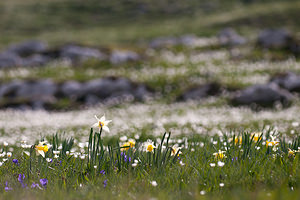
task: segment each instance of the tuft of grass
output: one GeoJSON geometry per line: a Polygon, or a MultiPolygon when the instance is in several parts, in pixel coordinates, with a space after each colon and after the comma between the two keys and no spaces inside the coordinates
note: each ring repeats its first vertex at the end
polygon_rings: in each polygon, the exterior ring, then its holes
{"type": "Polygon", "coordinates": [[[4,198],[29,197],[33,199],[38,198],[97,198],[101,197],[117,199],[130,198],[148,198],[152,197],[166,199],[189,199],[208,198],[221,199],[243,198],[250,199],[246,194],[259,199],[278,194],[291,199],[296,199],[299,193],[300,171],[300,137],[286,138],[280,138],[278,133],[273,129],[269,128],[255,133],[240,131],[222,135],[206,136],[196,135],[172,138],[170,133],[166,133],[160,138],[154,138],[153,143],[145,141],[147,137],[141,137],[130,147],[123,138],[123,143],[116,139],[110,140],[102,139],[101,135],[102,131],[96,132],[91,128],[88,143],[83,142],[77,143],[72,138],[66,139],[56,134],[50,139],[49,150],[44,158],[35,153],[35,145],[27,150],[25,146],[1,146],[2,164],[0,168],[0,177],[4,198]],[[147,153],[145,150],[145,145],[151,144],[157,147],[147,153]],[[40,180],[45,178],[49,181],[42,186],[40,180]],[[32,183],[39,183],[39,187],[31,188],[32,183]],[[273,146],[267,145],[271,141],[275,142],[273,146]],[[4,152],[10,152],[13,147],[12,156],[4,152]],[[30,151],[29,156],[23,152],[30,151]],[[175,146],[180,147],[175,151],[175,146]],[[13,191],[7,190],[12,187],[13,191]],[[21,178],[17,179],[21,173],[21,178]]]}

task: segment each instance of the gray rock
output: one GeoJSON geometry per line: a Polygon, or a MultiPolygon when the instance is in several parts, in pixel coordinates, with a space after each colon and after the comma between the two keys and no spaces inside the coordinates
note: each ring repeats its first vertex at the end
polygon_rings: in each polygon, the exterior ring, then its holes
{"type": "Polygon", "coordinates": [[[106,58],[105,54],[104,54],[97,49],[93,48],[79,46],[73,45],[69,45],[62,47],[60,51],[60,55],[63,59],[64,58],[70,59],[73,63],[80,63],[85,61],[89,59],[92,59],[103,60],[106,58]]]}
{"type": "Polygon", "coordinates": [[[184,35],[180,37],[179,36],[178,43],[179,43],[184,46],[192,47],[196,45],[195,44],[198,42],[198,38],[194,35],[184,35]]]}
{"type": "Polygon", "coordinates": [[[131,89],[131,83],[129,80],[122,78],[104,78],[102,79],[97,79],[89,81],[84,85],[86,95],[87,94],[92,94],[97,96],[103,99],[113,96],[129,93],[131,89]]]}
{"type": "Polygon", "coordinates": [[[264,48],[273,49],[279,49],[286,48],[289,46],[291,39],[292,41],[292,36],[287,30],[283,29],[266,29],[261,32],[258,37],[257,43],[264,48]]]}
{"type": "Polygon", "coordinates": [[[100,102],[111,102],[121,103],[122,101],[137,100],[144,100],[146,96],[152,93],[147,89],[145,85],[134,83],[125,78],[103,78],[99,79],[91,80],[85,83],[81,83],[74,81],[68,81],[61,84],[57,84],[48,79],[42,80],[26,81],[16,80],[9,83],[0,84],[0,99],[5,101],[0,101],[0,107],[8,107],[20,109],[26,108],[41,109],[49,108],[51,104],[55,103],[57,99],[64,98],[69,98],[74,101],[78,105],[83,103],[87,105],[93,105],[100,102]]]}
{"type": "Polygon", "coordinates": [[[294,39],[291,43],[289,47],[289,50],[297,57],[299,57],[300,55],[300,39],[294,39]]]}
{"type": "Polygon", "coordinates": [[[0,98],[15,98],[16,96],[16,92],[23,84],[24,86],[24,81],[19,80],[15,80],[9,83],[2,84],[0,87],[0,98]]]}
{"type": "Polygon", "coordinates": [[[182,101],[191,100],[197,100],[211,96],[214,96],[220,93],[221,92],[221,88],[219,84],[215,83],[208,83],[210,84],[203,85],[189,89],[182,94],[178,99],[179,100],[184,100],[182,101]]]}
{"type": "Polygon", "coordinates": [[[235,46],[242,45],[246,43],[246,39],[238,34],[237,34],[235,30],[231,28],[226,28],[222,30],[221,30],[218,35],[218,39],[220,44],[226,46],[235,46]]]}
{"type": "Polygon", "coordinates": [[[113,64],[119,64],[128,62],[133,61],[138,61],[140,58],[140,56],[136,53],[132,51],[124,50],[113,50],[110,56],[110,62],[113,64]]]}
{"type": "Polygon", "coordinates": [[[150,42],[149,46],[152,48],[157,48],[168,47],[173,46],[178,44],[178,39],[175,37],[159,37],[154,39],[150,42]]]}
{"type": "Polygon", "coordinates": [[[150,93],[147,89],[143,84],[138,84],[134,83],[127,79],[123,78],[105,78],[101,79],[98,79],[89,81],[84,84],[85,91],[84,94],[85,96],[92,95],[94,95],[90,98],[95,99],[95,96],[102,100],[110,98],[124,97],[133,96],[134,99],[139,100],[143,100],[146,96],[150,94],[150,93]]]}
{"type": "Polygon", "coordinates": [[[21,57],[13,53],[9,52],[3,52],[5,53],[0,53],[0,69],[2,68],[6,68],[20,66],[22,65],[23,61],[21,57]]]}
{"type": "Polygon", "coordinates": [[[300,76],[290,72],[286,73],[280,74],[272,78],[271,81],[273,83],[275,83],[281,87],[291,92],[296,92],[300,93],[300,76]]]}
{"type": "Polygon", "coordinates": [[[0,88],[0,98],[5,99],[7,103],[6,107],[23,108],[24,106],[28,107],[29,106],[34,109],[43,109],[46,103],[53,103],[55,99],[54,96],[57,90],[57,85],[50,80],[28,81],[21,81],[17,80],[6,84],[3,84],[0,88]]]}
{"type": "Polygon", "coordinates": [[[239,92],[233,97],[231,101],[233,105],[250,105],[248,106],[256,105],[264,107],[270,107],[274,106],[275,103],[279,102],[283,105],[288,105],[291,101],[293,97],[292,96],[288,91],[280,89],[278,85],[274,84],[268,84],[264,85],[257,85],[251,86],[239,92]]]}
{"type": "Polygon", "coordinates": [[[43,109],[45,104],[48,103],[53,103],[55,100],[54,96],[57,90],[57,86],[53,81],[49,80],[41,80],[37,81],[28,81],[24,83],[26,84],[21,85],[16,91],[16,98],[21,99],[23,99],[31,103],[32,107],[35,109],[43,109]]]}
{"type": "Polygon", "coordinates": [[[16,44],[11,45],[8,49],[7,51],[10,52],[14,53],[21,56],[28,56],[33,54],[40,53],[46,50],[47,48],[47,44],[43,42],[34,40],[30,40],[22,43],[16,44]]]}
{"type": "Polygon", "coordinates": [[[19,97],[35,100],[36,99],[43,99],[48,100],[46,99],[53,97],[57,89],[57,85],[51,80],[46,79],[48,80],[29,81],[25,82],[21,87],[19,87],[16,93],[16,96],[19,97]]]}
{"type": "Polygon", "coordinates": [[[51,58],[50,57],[38,54],[34,54],[36,55],[33,55],[29,57],[23,59],[22,65],[25,66],[42,66],[46,64],[51,61],[51,58]]]}
{"type": "Polygon", "coordinates": [[[139,86],[138,84],[134,90],[133,95],[135,99],[141,101],[145,100],[145,98],[150,96],[151,94],[151,93],[147,87],[145,85],[141,84],[139,86]]]}
{"type": "Polygon", "coordinates": [[[86,105],[90,105],[91,106],[99,103],[101,100],[98,96],[91,94],[87,95],[86,94],[85,100],[86,101],[84,101],[86,105]]]}
{"type": "Polygon", "coordinates": [[[81,97],[84,93],[83,85],[80,83],[76,81],[65,81],[67,82],[63,83],[60,89],[61,93],[63,97],[67,97],[71,99],[76,100],[81,97]]]}

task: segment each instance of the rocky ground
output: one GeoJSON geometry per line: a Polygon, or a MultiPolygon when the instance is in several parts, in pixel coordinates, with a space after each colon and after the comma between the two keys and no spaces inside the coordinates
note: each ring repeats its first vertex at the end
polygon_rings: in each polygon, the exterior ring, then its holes
{"type": "Polygon", "coordinates": [[[0,61],[2,81],[0,85],[1,127],[4,141],[15,141],[21,133],[23,139],[27,140],[35,136],[37,132],[49,134],[59,130],[65,130],[79,138],[84,137],[84,130],[92,124],[94,114],[104,113],[114,120],[114,134],[124,134],[137,131],[142,133],[151,127],[152,134],[158,135],[165,130],[172,130],[174,134],[203,133],[213,134],[242,126],[252,129],[259,129],[266,125],[278,126],[280,130],[289,130],[292,135],[298,127],[298,118],[300,83],[300,64],[298,60],[297,39],[294,34],[282,29],[260,31],[256,39],[249,39],[240,35],[231,28],[226,28],[214,37],[198,37],[194,35],[186,35],[179,37],[161,37],[153,39],[146,44],[137,44],[135,50],[100,47],[91,47],[76,45],[65,45],[53,48],[42,42],[32,41],[11,45],[1,53],[0,61]],[[46,58],[45,62],[31,63],[29,66],[27,61],[35,58],[46,58]],[[17,132],[16,137],[6,135],[7,132],[17,132]]]}
{"type": "Polygon", "coordinates": [[[297,94],[300,90],[300,76],[288,70],[298,67],[298,62],[294,59],[292,66],[275,73],[277,69],[268,67],[278,60],[291,60],[299,56],[299,43],[295,35],[284,29],[268,29],[261,31],[256,39],[252,41],[240,35],[230,27],[220,31],[216,37],[202,38],[191,35],[186,35],[179,37],[163,37],[155,38],[146,45],[140,47],[138,52],[133,50],[102,47],[89,47],[69,44],[51,48],[44,42],[38,41],[28,41],[18,44],[12,44],[0,54],[0,67],[4,80],[0,85],[0,108],[30,109],[44,109],[49,110],[70,108],[75,109],[85,106],[100,103],[127,101],[144,101],[149,98],[157,99],[176,94],[172,101],[200,100],[208,97],[215,96],[226,98],[229,105],[245,105],[253,108],[260,107],[272,107],[278,103],[288,107],[296,96],[291,93],[297,94]],[[221,73],[229,73],[229,69],[221,68],[225,65],[235,65],[233,68],[237,76],[244,75],[240,70],[245,70],[247,87],[231,82],[221,73]],[[247,70],[249,64],[256,76],[265,76],[265,72],[271,72],[269,79],[263,82],[254,80],[248,81],[251,75],[247,70]],[[190,76],[182,88],[176,79],[182,75],[187,76],[191,73],[194,82],[190,76]],[[37,74],[48,70],[52,70],[58,73],[53,75],[45,73],[43,78],[37,74]],[[57,65],[66,67],[71,71],[62,71],[57,65]],[[66,107],[58,106],[59,102],[66,101],[66,107]],[[77,73],[85,80],[79,80],[73,73],[77,73]],[[268,63],[254,61],[260,57],[268,63]],[[253,52],[258,52],[259,56],[255,57],[253,52]],[[207,79],[199,82],[198,78],[207,79]],[[141,78],[147,76],[147,80],[141,78]]]}

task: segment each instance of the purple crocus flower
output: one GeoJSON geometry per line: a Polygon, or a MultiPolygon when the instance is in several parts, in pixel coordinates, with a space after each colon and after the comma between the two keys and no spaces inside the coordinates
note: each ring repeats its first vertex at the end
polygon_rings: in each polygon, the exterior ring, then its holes
{"type": "Polygon", "coordinates": [[[23,182],[25,178],[25,175],[23,174],[19,174],[18,176],[18,180],[22,185],[23,188],[28,187],[26,186],[28,185],[23,182]]]}
{"type": "Polygon", "coordinates": [[[106,180],[108,179],[104,180],[103,185],[104,188],[106,188],[108,180],[106,180]]]}
{"type": "Polygon", "coordinates": [[[131,162],[131,157],[127,157],[127,155],[123,152],[122,151],[120,155],[122,155],[120,156],[124,158],[124,162],[131,162]]]}
{"type": "Polygon", "coordinates": [[[25,175],[23,174],[19,174],[18,176],[18,180],[19,182],[23,182],[24,178],[25,180],[25,175]]]}
{"type": "Polygon", "coordinates": [[[127,162],[127,157],[124,153],[123,158],[124,156],[124,162],[127,162]]]}
{"type": "Polygon", "coordinates": [[[31,188],[37,188],[35,187],[40,188],[39,184],[37,183],[38,184],[32,183],[31,188]]]}
{"type": "Polygon", "coordinates": [[[48,181],[45,177],[44,179],[40,179],[40,182],[43,187],[46,187],[48,183],[48,181]]]}
{"type": "Polygon", "coordinates": [[[236,160],[237,162],[238,158],[239,157],[234,157],[236,158],[232,158],[232,162],[234,162],[236,160]]]}
{"type": "Polygon", "coordinates": [[[9,191],[13,189],[12,188],[8,186],[8,182],[6,180],[5,187],[5,191],[9,191]]]}
{"type": "Polygon", "coordinates": [[[19,163],[18,159],[14,159],[11,161],[17,165],[19,165],[19,163]]]}
{"type": "Polygon", "coordinates": [[[100,173],[100,174],[104,175],[105,174],[105,170],[101,170],[100,173]]]}

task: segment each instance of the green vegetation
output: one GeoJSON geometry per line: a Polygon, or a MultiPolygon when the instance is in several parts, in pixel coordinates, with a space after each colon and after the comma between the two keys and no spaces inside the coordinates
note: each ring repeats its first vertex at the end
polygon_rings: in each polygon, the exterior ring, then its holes
{"type": "Polygon", "coordinates": [[[299,198],[300,164],[300,141],[299,137],[292,139],[280,136],[278,132],[271,129],[266,129],[258,133],[237,132],[220,136],[204,136],[194,135],[172,138],[170,134],[165,133],[162,138],[151,137],[154,141],[149,140],[149,136],[142,136],[135,139],[120,138],[123,142],[117,139],[109,140],[101,138],[102,128],[100,134],[91,130],[88,145],[83,141],[74,143],[74,139],[64,139],[56,135],[44,142],[32,146],[23,141],[12,148],[4,144],[1,155],[3,159],[0,170],[1,176],[0,180],[3,185],[3,199],[12,198],[44,198],[48,199],[59,198],[81,199],[98,198],[122,199],[127,198],[192,199],[230,198],[263,199],[261,198],[279,199],[284,198],[295,199],[299,198]]]}
{"type": "MultiPolygon", "coordinates": [[[[75,66],[65,61],[57,60],[40,67],[15,67],[0,70],[0,84],[15,80],[52,79],[59,84],[69,79],[83,82],[98,78],[111,76],[128,78],[133,81],[144,83],[155,92],[153,99],[140,103],[127,103],[115,105],[97,105],[88,108],[66,98],[59,99],[55,104],[45,105],[52,112],[0,110],[0,181],[1,199],[246,199],[300,199],[300,154],[299,117],[300,101],[296,94],[291,106],[283,109],[280,105],[273,108],[255,111],[244,107],[231,107],[228,103],[230,92],[255,84],[265,84],[274,74],[290,71],[300,74],[300,60],[286,50],[267,50],[256,47],[257,34],[264,28],[286,28],[296,34],[300,32],[300,2],[295,0],[261,1],[242,0],[218,1],[193,0],[187,1],[157,0],[100,1],[94,0],[7,0],[0,2],[0,50],[4,50],[9,44],[31,39],[47,41],[52,49],[69,42],[96,47],[108,52],[114,49],[127,49],[135,51],[143,58],[139,61],[113,64],[107,61],[90,60],[75,66]],[[218,82],[225,91],[222,95],[189,102],[176,102],[178,96],[191,87],[212,82],[218,82]],[[152,50],[148,44],[154,38],[164,36],[181,36],[185,34],[193,34],[201,38],[201,46],[176,45],[152,50]],[[248,39],[248,44],[235,48],[220,46],[215,37],[220,29],[231,26],[240,34],[248,39]],[[91,115],[101,113],[114,117],[110,133],[100,135],[97,128],[89,132],[91,115]],[[156,146],[151,152],[147,152],[148,145],[156,146]],[[67,132],[52,135],[56,131],[67,132]],[[43,140],[48,141],[36,147],[43,140]],[[165,131],[173,133],[159,134],[165,131]]],[[[0,106],[14,102],[0,99],[0,106]]],[[[17,99],[14,103],[27,102],[23,99],[17,99]]]]}
{"type": "Polygon", "coordinates": [[[295,31],[299,31],[299,11],[300,3],[294,0],[284,1],[263,1],[262,3],[244,4],[239,1],[182,1],[176,3],[172,1],[115,1],[106,1],[88,0],[83,2],[78,0],[68,0],[54,1],[48,0],[40,1],[30,0],[25,2],[20,0],[0,1],[0,28],[1,34],[0,43],[2,48],[10,43],[32,38],[36,38],[48,41],[53,45],[68,42],[79,42],[83,44],[96,45],[111,45],[118,44],[129,45],[137,41],[164,35],[180,35],[188,33],[204,36],[215,34],[223,27],[232,26],[245,34],[256,34],[259,29],[266,27],[273,27],[284,26],[295,31]]]}

